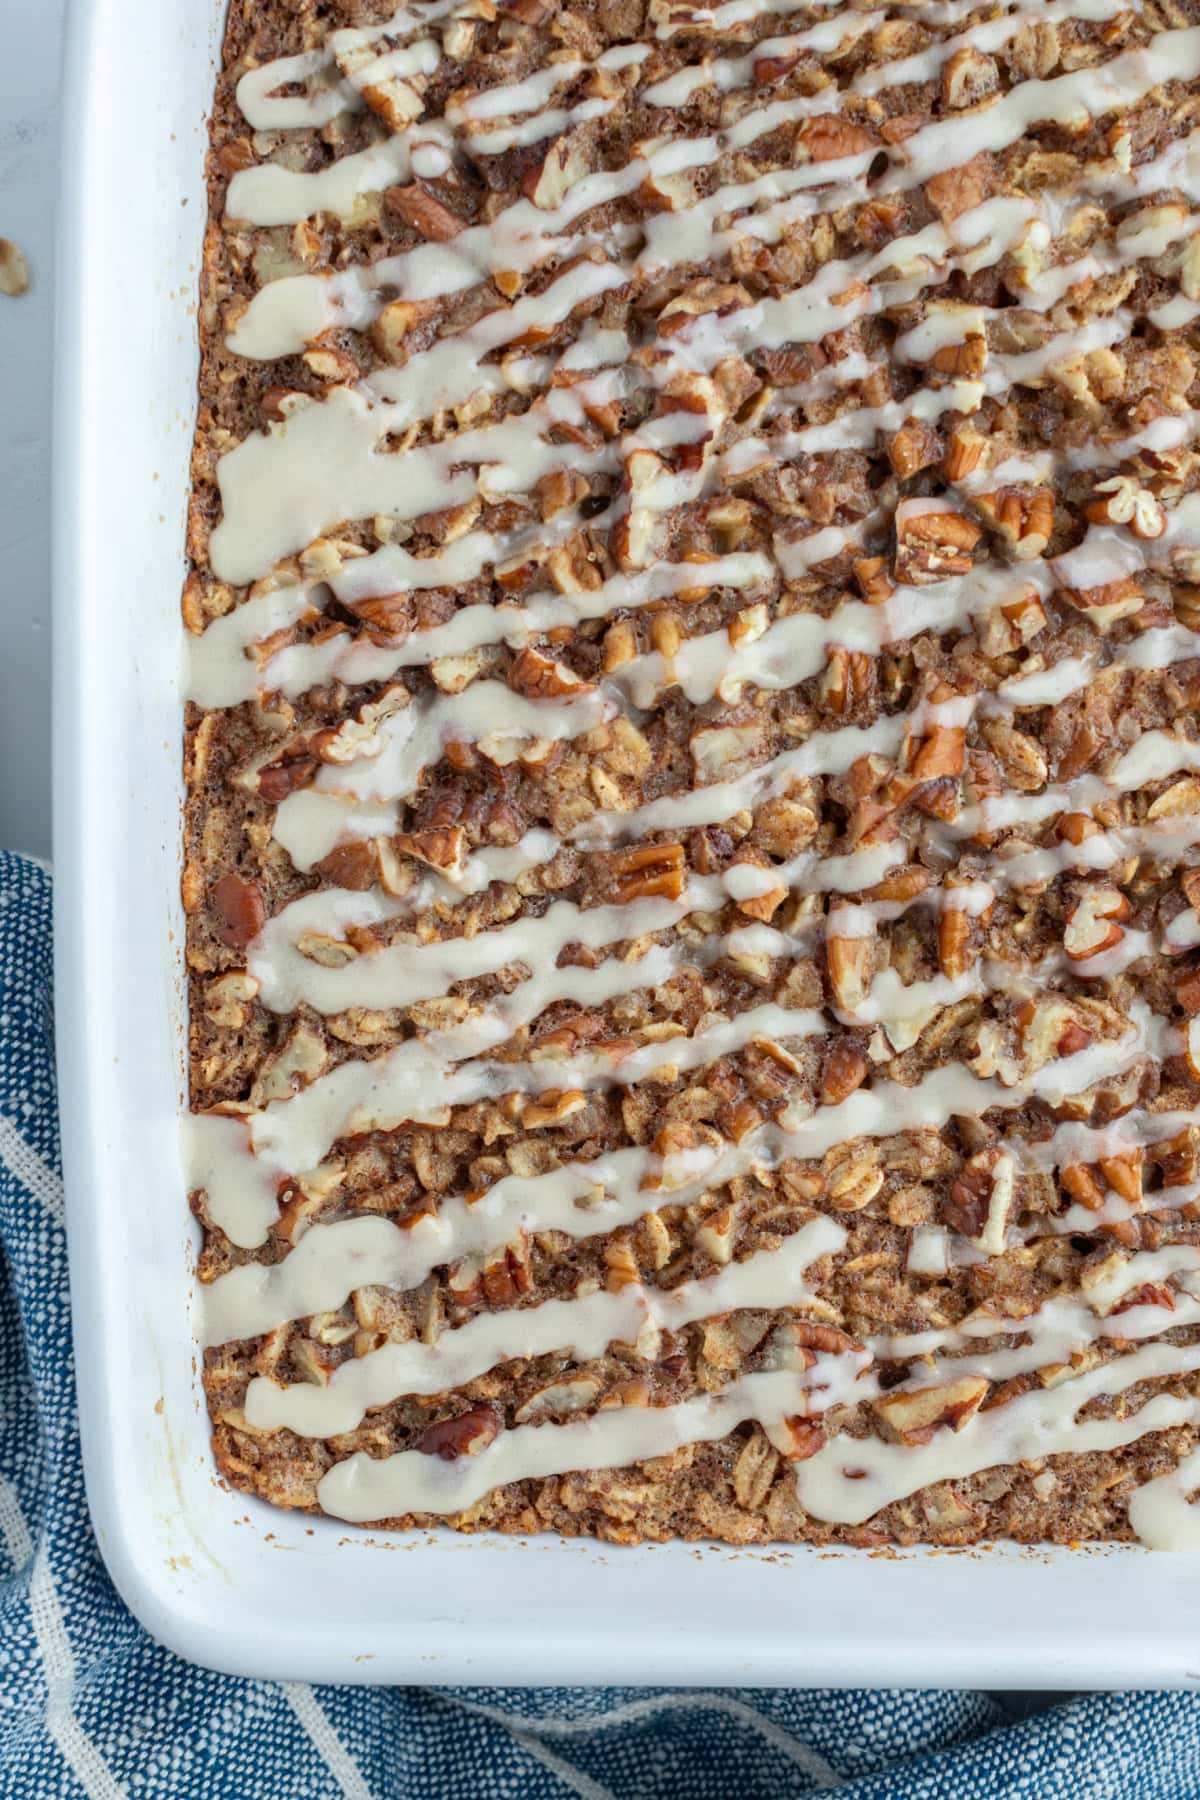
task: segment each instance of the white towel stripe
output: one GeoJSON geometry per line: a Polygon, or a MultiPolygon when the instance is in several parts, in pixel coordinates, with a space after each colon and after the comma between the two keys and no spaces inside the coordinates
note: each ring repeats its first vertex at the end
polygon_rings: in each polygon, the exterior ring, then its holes
{"type": "Polygon", "coordinates": [[[568,1785],[584,1800],[615,1800],[612,1792],[581,1771],[575,1769],[538,1740],[535,1734],[545,1728],[547,1721],[512,1719],[500,1709],[477,1703],[467,1702],[456,1697],[451,1701],[439,1695],[430,1695],[450,1711],[464,1711],[504,1727],[525,1751],[568,1785]]]}
{"type": "Polygon", "coordinates": [[[43,1546],[35,1550],[16,1495],[9,1481],[0,1475],[0,1530],[17,1570],[32,1564],[29,1589],[31,1623],[44,1663],[47,1684],[46,1723],[63,1756],[91,1800],[124,1800],[126,1788],[118,1782],[95,1743],[89,1738],[71,1709],[75,1675],[74,1657],[43,1546]]]}
{"type": "Polygon", "coordinates": [[[295,1682],[280,1683],[282,1692],[300,1723],[340,1787],[346,1800],[375,1800],[357,1764],[344,1745],[309,1684],[295,1682]]]}
{"type": "Polygon", "coordinates": [[[56,1223],[63,1224],[63,1192],[61,1179],[40,1157],[26,1141],[8,1118],[0,1114],[0,1161],[44,1206],[56,1223]]]}
{"type": "Polygon", "coordinates": [[[616,1800],[611,1790],[601,1785],[584,1773],[574,1768],[528,1733],[510,1724],[508,1728],[515,1741],[530,1755],[570,1787],[583,1800],[616,1800]]]}
{"type": "Polygon", "coordinates": [[[509,1726],[510,1730],[562,1738],[582,1735],[617,1724],[649,1717],[660,1711],[686,1709],[702,1706],[726,1713],[753,1728],[820,1786],[834,1786],[843,1778],[820,1754],[741,1701],[703,1690],[693,1692],[668,1694],[626,1703],[602,1714],[569,1720],[547,1719],[522,1719],[515,1721],[499,1709],[476,1705],[468,1709],[509,1726]]]}

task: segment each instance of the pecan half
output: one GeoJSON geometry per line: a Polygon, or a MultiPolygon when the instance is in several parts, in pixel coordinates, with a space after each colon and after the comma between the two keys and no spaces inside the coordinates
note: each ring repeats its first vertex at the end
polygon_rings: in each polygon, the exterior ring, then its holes
{"type": "Polygon", "coordinates": [[[218,919],[213,929],[217,940],[229,948],[244,949],[256,937],[266,921],[266,904],[261,888],[255,883],[231,872],[222,876],[211,889],[210,900],[218,919]]]}
{"type": "Polygon", "coordinates": [[[497,1407],[481,1404],[451,1419],[445,1420],[428,1427],[414,1445],[415,1450],[423,1454],[436,1456],[447,1461],[454,1461],[460,1457],[478,1454],[494,1441],[502,1428],[502,1419],[497,1407]]]}
{"type": "Polygon", "coordinates": [[[822,1072],[819,1096],[821,1105],[838,1105],[861,1086],[868,1072],[867,1057],[858,1043],[853,1038],[843,1038],[834,1044],[826,1058],[822,1072]]]}
{"type": "Polygon", "coordinates": [[[309,751],[306,743],[289,749],[259,769],[257,779],[257,788],[261,797],[270,804],[278,805],[290,794],[311,781],[319,766],[317,757],[309,751]]]}

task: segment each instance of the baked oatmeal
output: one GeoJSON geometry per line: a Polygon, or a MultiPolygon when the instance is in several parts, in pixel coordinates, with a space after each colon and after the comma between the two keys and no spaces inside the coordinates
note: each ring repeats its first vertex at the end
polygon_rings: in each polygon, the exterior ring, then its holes
{"type": "Polygon", "coordinates": [[[1200,184],[1200,4],[1195,0],[889,0],[853,6],[798,0],[411,0],[232,0],[213,121],[185,623],[190,636],[185,877],[191,992],[191,1162],[216,1459],[230,1484],[279,1504],[385,1525],[846,1544],[1200,1537],[1186,1502],[1200,1483],[1200,184]]]}

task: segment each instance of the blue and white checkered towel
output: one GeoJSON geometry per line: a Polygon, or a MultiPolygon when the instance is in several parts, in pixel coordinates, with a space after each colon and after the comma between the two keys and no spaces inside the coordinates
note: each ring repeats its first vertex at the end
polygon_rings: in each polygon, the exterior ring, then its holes
{"type": "Polygon", "coordinates": [[[3,1800],[115,1800],[456,1800],[456,1796],[520,1796],[522,1800],[730,1800],[831,1793],[848,1800],[994,1800],[1153,1800],[1200,1795],[1200,1699],[1179,1694],[1084,1696],[1017,1724],[988,1696],[963,1692],[560,1689],[369,1689],[252,1682],[193,1669],[154,1644],[125,1610],[103,1570],[88,1523],[77,1441],[52,1055],[50,877],[25,859],[0,852],[0,1795],[3,1800]]]}

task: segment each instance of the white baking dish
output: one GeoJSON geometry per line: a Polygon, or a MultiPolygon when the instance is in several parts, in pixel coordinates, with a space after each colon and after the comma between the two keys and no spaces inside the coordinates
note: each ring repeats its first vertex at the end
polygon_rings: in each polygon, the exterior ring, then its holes
{"type": "Polygon", "coordinates": [[[185,1090],[182,922],[178,895],[181,551],[196,364],[194,306],[204,209],[203,138],[224,0],[75,0],[67,53],[56,416],[55,826],[58,1037],[77,1361],[87,1487],[101,1550],[121,1593],[153,1634],[182,1655],[231,1672],[332,1681],[737,1683],[1108,1686],[1200,1686],[1200,1557],[1126,1550],[829,1555],[801,1550],[761,1553],[682,1545],[625,1550],[594,1544],[427,1535],[388,1541],[270,1509],[221,1488],[211,1460],[191,1322],[193,1237],[185,1207],[177,1124],[185,1090]]]}

